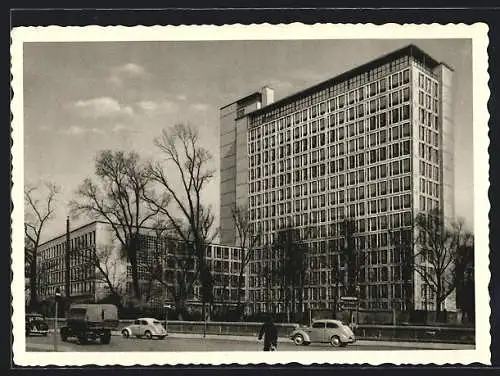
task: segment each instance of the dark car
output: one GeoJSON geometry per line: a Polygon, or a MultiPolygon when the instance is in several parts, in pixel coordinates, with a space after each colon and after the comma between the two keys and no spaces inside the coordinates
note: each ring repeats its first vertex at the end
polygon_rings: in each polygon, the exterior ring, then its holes
{"type": "Polygon", "coordinates": [[[31,314],[26,314],[25,319],[25,326],[26,336],[31,336],[29,335],[35,334],[47,336],[48,332],[48,325],[43,315],[34,313],[29,313],[31,314]]]}

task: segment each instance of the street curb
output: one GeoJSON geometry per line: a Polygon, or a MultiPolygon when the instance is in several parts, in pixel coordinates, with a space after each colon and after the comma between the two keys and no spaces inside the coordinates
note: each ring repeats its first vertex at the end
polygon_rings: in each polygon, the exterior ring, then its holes
{"type": "MultiPolygon", "coordinates": [[[[360,346],[371,346],[375,345],[380,347],[391,348],[398,348],[402,349],[406,348],[415,349],[474,349],[475,345],[429,342],[405,342],[389,341],[367,340],[358,340],[354,343],[360,346]]],[[[202,340],[205,339],[209,340],[218,339],[251,342],[259,342],[257,336],[217,335],[219,334],[206,334],[205,336],[201,333],[169,333],[166,338],[177,338],[198,339],[202,340]]],[[[286,337],[278,337],[278,343],[291,343],[290,339],[286,337]]],[[[112,336],[122,336],[121,331],[112,331],[112,336]]],[[[49,333],[53,333],[53,329],[49,329],[49,333]]]]}

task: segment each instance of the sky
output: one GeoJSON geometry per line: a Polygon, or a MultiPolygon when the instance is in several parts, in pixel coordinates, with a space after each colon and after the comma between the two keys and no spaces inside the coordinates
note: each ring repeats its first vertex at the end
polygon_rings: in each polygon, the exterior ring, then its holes
{"type": "MultiPolygon", "coordinates": [[[[46,240],[64,232],[69,200],[76,198],[75,191],[86,177],[93,177],[95,155],[102,149],[137,151],[144,159],[157,159],[161,157],[153,142],[163,129],[180,122],[191,124],[199,130],[202,143],[212,154],[216,175],[205,191],[207,200],[218,217],[219,205],[219,108],[269,84],[275,91],[275,101],[411,43],[415,44],[438,61],[444,61],[454,69],[453,95],[455,138],[455,216],[464,218],[466,225],[471,229],[473,221],[472,77],[471,42],[465,39],[429,40],[359,40],[228,41],[79,42],[25,43],[23,52],[24,70],[24,163],[25,183],[39,184],[43,181],[51,181],[61,187],[55,217],[46,227],[42,239],[46,240]]],[[[86,223],[88,219],[81,218],[72,221],[72,228],[86,223]]]]}

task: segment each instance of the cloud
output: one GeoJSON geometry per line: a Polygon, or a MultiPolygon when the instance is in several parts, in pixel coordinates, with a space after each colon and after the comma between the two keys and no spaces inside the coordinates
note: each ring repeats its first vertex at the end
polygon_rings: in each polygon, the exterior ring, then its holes
{"type": "Polygon", "coordinates": [[[124,131],[129,130],[129,127],[123,124],[119,124],[121,123],[114,125],[113,129],[112,130],[113,132],[118,133],[124,131]]]}
{"type": "Polygon", "coordinates": [[[110,70],[110,74],[107,80],[113,84],[117,85],[121,85],[125,79],[130,78],[134,78],[143,77],[147,75],[145,68],[137,64],[131,63],[127,63],[125,64],[113,67],[110,70]]]}
{"type": "Polygon", "coordinates": [[[176,112],[179,106],[175,102],[164,99],[165,100],[156,101],[148,100],[137,102],[137,106],[145,113],[149,115],[171,114],[176,112]]]}
{"type": "Polygon", "coordinates": [[[177,97],[175,97],[179,100],[184,101],[188,98],[184,95],[177,95],[177,97]]]}
{"type": "Polygon", "coordinates": [[[77,112],[80,116],[88,118],[96,118],[125,116],[129,116],[133,115],[133,109],[129,106],[123,105],[119,103],[116,99],[109,97],[100,97],[86,100],[80,100],[74,103],[73,107],[77,112]]]}
{"type": "Polygon", "coordinates": [[[193,104],[190,106],[193,110],[198,111],[204,111],[208,109],[209,107],[209,105],[201,103],[195,103],[197,104],[193,104]]]}
{"type": "Polygon", "coordinates": [[[68,128],[62,130],[61,133],[68,135],[74,136],[78,136],[87,133],[98,134],[102,134],[105,132],[101,129],[97,128],[87,128],[73,125],[68,128]]]}

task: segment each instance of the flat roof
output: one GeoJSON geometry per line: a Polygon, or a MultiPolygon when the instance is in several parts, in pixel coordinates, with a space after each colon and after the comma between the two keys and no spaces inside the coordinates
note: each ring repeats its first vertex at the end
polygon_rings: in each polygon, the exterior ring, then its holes
{"type": "Polygon", "coordinates": [[[223,106],[218,109],[221,110],[234,104],[239,104],[243,103],[252,99],[261,99],[262,95],[259,91],[256,91],[239,99],[223,106]]]}
{"type": "Polygon", "coordinates": [[[412,44],[403,47],[347,71],[341,74],[283,98],[259,109],[253,111],[246,114],[247,116],[251,115],[252,116],[261,114],[299,99],[303,97],[331,86],[337,83],[343,82],[364,72],[384,64],[398,58],[405,56],[411,56],[422,59],[424,63],[432,69],[441,64],[446,65],[449,69],[454,70],[444,63],[437,61],[418,47],[412,44]]]}
{"type": "MultiPolygon", "coordinates": [[[[86,227],[90,227],[99,223],[106,225],[110,225],[110,223],[106,221],[99,220],[95,220],[88,223],[79,226],[70,230],[70,235],[75,232],[80,230],[86,227]]],[[[38,249],[43,246],[58,239],[66,237],[66,232],[62,233],[62,234],[55,236],[48,240],[42,243],[38,247],[38,249]]],[[[208,243],[209,246],[225,247],[230,248],[240,249],[242,247],[222,244],[212,243],[208,243]]],[[[180,239],[177,239],[172,236],[166,235],[162,237],[167,239],[181,241],[180,239]]],[[[141,226],[140,229],[155,230],[155,227],[145,226],[141,226]]],[[[141,234],[144,235],[146,234],[141,234]]]]}

